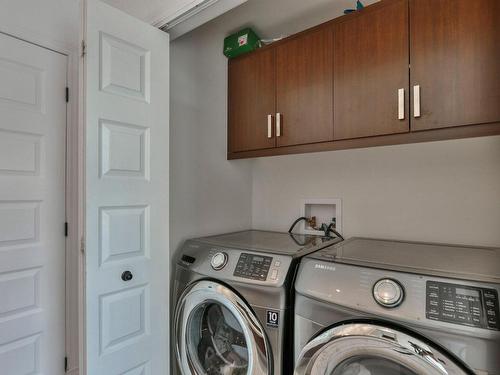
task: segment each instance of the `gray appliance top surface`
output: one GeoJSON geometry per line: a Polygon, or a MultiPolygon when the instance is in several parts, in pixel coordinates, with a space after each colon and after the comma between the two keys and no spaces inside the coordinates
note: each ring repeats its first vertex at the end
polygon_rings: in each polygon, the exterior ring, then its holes
{"type": "Polygon", "coordinates": [[[466,246],[425,243],[363,238],[355,237],[324,249],[308,256],[315,259],[388,270],[461,279],[494,283],[500,283],[500,248],[472,247],[466,246]]]}
{"type": "Polygon", "coordinates": [[[324,237],[312,235],[294,234],[256,230],[244,231],[194,239],[196,241],[227,248],[232,248],[277,254],[288,255],[292,257],[301,257],[322,248],[336,243],[341,240],[337,238],[324,237]]]}

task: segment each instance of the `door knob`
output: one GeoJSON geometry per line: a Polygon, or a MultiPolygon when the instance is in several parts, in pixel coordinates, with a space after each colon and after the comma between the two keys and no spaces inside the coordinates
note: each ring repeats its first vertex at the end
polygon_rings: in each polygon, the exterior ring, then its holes
{"type": "Polygon", "coordinates": [[[124,281],[129,281],[133,279],[133,274],[129,271],[127,270],[122,273],[121,278],[124,281]]]}

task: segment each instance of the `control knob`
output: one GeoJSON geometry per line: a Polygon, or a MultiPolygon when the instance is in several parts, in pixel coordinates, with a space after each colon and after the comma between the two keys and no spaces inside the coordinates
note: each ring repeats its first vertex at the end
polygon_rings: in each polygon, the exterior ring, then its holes
{"type": "Polygon", "coordinates": [[[228,256],[226,253],[222,252],[217,252],[212,256],[211,261],[211,265],[213,269],[218,271],[219,270],[223,269],[226,265],[228,260],[228,256]]]}
{"type": "Polygon", "coordinates": [[[374,284],[373,291],[373,296],[377,303],[384,307],[391,308],[396,307],[401,304],[404,297],[404,291],[401,285],[397,281],[390,279],[381,279],[374,284]]]}

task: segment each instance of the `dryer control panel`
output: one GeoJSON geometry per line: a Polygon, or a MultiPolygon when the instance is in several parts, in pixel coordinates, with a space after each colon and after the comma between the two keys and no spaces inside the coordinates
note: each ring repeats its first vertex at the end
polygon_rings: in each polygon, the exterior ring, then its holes
{"type": "Polygon", "coordinates": [[[427,281],[426,288],[426,315],[427,319],[435,320],[475,327],[497,330],[500,330],[500,320],[498,295],[496,290],[434,281],[427,281]]]}
{"type": "Polygon", "coordinates": [[[251,254],[249,253],[241,253],[239,258],[233,275],[240,277],[257,280],[266,281],[273,258],[268,256],[251,254]]]}

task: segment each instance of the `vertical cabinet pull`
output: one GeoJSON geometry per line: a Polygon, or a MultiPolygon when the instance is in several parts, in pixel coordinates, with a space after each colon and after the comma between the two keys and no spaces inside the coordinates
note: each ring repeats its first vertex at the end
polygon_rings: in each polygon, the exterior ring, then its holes
{"type": "Polygon", "coordinates": [[[278,113],[276,115],[276,136],[279,137],[281,136],[281,115],[282,114],[278,113]]]}
{"type": "Polygon", "coordinates": [[[268,138],[272,138],[272,116],[270,113],[267,118],[267,136],[268,138]]]}
{"type": "Polygon", "coordinates": [[[403,120],[405,117],[405,92],[404,88],[400,88],[398,91],[398,118],[399,120],[403,120]]]}
{"type": "Polygon", "coordinates": [[[414,106],[413,111],[414,109],[414,117],[417,118],[421,116],[421,110],[420,105],[421,107],[420,98],[420,87],[419,85],[415,85],[413,88],[413,92],[414,106]]]}

